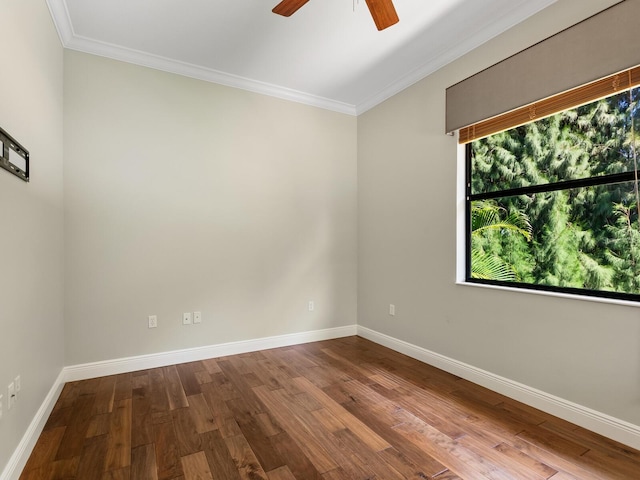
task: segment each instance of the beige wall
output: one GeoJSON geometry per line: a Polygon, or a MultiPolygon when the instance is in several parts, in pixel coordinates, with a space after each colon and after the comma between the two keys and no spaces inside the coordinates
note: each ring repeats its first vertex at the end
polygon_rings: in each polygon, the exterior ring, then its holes
{"type": "Polygon", "coordinates": [[[556,5],[356,119],[352,117],[67,50],[64,55],[44,2],[37,0],[1,0],[0,30],[12,46],[0,50],[0,63],[14,66],[0,77],[0,125],[24,143],[32,155],[32,181],[28,185],[0,170],[0,249],[4,254],[1,276],[0,393],[17,374],[22,375],[23,391],[14,411],[5,410],[0,425],[0,467],[5,465],[63,365],[80,363],[348,325],[357,321],[362,325],[640,425],[640,310],[630,307],[456,285],[456,140],[444,135],[444,88],[615,2],[611,0],[559,0],[556,5]],[[182,311],[203,311],[203,325],[181,326],[182,311]],[[146,328],[149,313],[160,317],[157,330],[146,328]],[[389,302],[397,305],[396,317],[387,316],[389,302]],[[316,311],[307,311],[308,300],[316,301],[316,311]]]}
{"type": "Polygon", "coordinates": [[[0,473],[9,459],[63,367],[63,286],[62,137],[63,51],[45,2],[38,0],[0,0],[0,28],[2,46],[0,50],[0,126],[24,146],[31,154],[31,183],[25,183],[4,170],[0,170],[0,319],[0,393],[3,397],[3,417],[0,421],[0,473]],[[13,410],[7,410],[7,386],[17,375],[21,376],[22,390],[13,410]]]}
{"type": "Polygon", "coordinates": [[[359,228],[358,273],[358,304],[359,324],[469,364],[636,424],[640,424],[640,309],[632,307],[456,285],[456,140],[444,134],[444,104],[445,88],[480,70],[613,3],[609,1],[580,1],[560,0],[557,4],[422,81],[360,117],[358,121],[358,224],[359,228]],[[388,316],[389,303],[396,304],[396,317],[388,316]]]}
{"type": "Polygon", "coordinates": [[[65,278],[66,360],[67,365],[356,324],[356,162],[357,118],[81,53],[65,51],[65,278]],[[202,325],[181,326],[181,312],[203,311],[202,325]],[[159,328],[147,329],[147,315],[158,314],[159,328]],[[308,312],[307,301],[315,301],[316,311],[308,312]]]}

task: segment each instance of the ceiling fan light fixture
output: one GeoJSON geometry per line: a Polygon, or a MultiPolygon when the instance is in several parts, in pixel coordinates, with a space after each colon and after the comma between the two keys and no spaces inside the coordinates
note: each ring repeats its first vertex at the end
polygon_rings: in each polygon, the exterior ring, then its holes
{"type": "Polygon", "coordinates": [[[272,12],[285,17],[289,17],[298,11],[303,5],[310,0],[283,0],[273,8],[272,12]]]}
{"type": "Polygon", "coordinates": [[[381,31],[399,22],[399,18],[396,11],[392,0],[366,0],[367,5],[378,30],[381,31]]]}
{"type": "MultiPolygon", "coordinates": [[[[367,5],[377,28],[380,31],[385,29],[399,22],[399,18],[396,11],[392,0],[366,0],[367,5]]],[[[288,17],[292,15],[310,0],[283,0],[273,8],[272,12],[283,16],[288,17]]]]}
{"type": "Polygon", "coordinates": [[[306,4],[310,0],[282,0],[277,6],[273,8],[272,12],[283,16],[288,17],[295,13],[299,9],[306,4]]]}

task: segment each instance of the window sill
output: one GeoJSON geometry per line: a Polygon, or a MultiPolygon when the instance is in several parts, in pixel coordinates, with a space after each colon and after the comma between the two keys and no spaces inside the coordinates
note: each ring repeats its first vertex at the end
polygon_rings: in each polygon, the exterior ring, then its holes
{"type": "Polygon", "coordinates": [[[505,291],[554,297],[567,299],[593,302],[640,308],[640,302],[600,297],[577,295],[564,293],[522,288],[517,288],[462,281],[456,281],[456,285],[505,291]]]}

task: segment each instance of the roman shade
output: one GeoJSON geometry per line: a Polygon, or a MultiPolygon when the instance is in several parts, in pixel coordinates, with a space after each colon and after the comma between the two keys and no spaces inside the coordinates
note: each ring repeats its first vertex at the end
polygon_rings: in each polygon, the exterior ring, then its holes
{"type": "MultiPolygon", "coordinates": [[[[637,43],[637,20],[640,16],[640,0],[625,0],[601,12],[448,88],[446,92],[446,131],[449,133],[519,108],[532,105],[536,102],[590,83],[611,77],[615,83],[615,75],[640,65],[640,50],[637,43]]],[[[542,117],[534,109],[532,118],[523,120],[520,124],[542,117]]]]}

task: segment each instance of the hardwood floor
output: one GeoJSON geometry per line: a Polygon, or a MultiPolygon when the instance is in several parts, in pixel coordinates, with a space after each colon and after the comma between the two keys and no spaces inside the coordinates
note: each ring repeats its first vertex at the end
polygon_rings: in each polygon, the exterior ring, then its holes
{"type": "Polygon", "coordinates": [[[20,479],[161,480],[223,479],[237,480],[368,480],[433,479],[437,480],[574,479],[595,480],[640,478],[640,452],[632,449],[358,337],[347,338],[213,359],[66,384],[20,479]]]}

